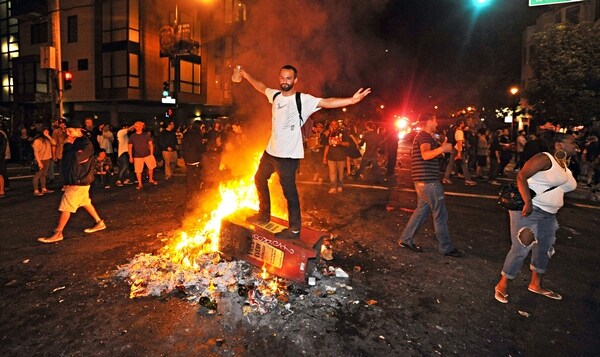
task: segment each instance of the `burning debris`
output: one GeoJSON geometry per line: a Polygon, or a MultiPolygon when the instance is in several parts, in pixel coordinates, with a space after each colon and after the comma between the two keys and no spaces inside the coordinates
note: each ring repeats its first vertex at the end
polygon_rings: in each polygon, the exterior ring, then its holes
{"type": "Polygon", "coordinates": [[[183,231],[178,239],[171,239],[169,243],[155,254],[140,253],[129,262],[119,267],[116,276],[123,279],[131,285],[130,298],[181,294],[188,301],[205,307],[215,313],[220,300],[227,297],[244,296],[245,304],[242,308],[244,315],[254,311],[262,314],[279,309],[284,316],[293,313],[291,299],[305,300],[304,296],[322,298],[337,294],[338,290],[350,291],[351,287],[345,284],[335,286],[335,279],[348,279],[348,275],[340,268],[319,266],[322,251],[326,260],[333,259],[331,246],[323,245],[325,235],[311,228],[302,228],[300,239],[288,240],[277,240],[273,235],[285,227],[285,220],[273,216],[268,224],[259,224],[250,218],[258,205],[253,182],[251,178],[234,180],[221,184],[219,188],[220,202],[212,212],[205,214],[195,222],[196,232],[189,234],[183,231]],[[306,287],[307,278],[312,274],[310,292],[306,287]]]}
{"type": "Polygon", "coordinates": [[[144,253],[136,255],[128,264],[120,266],[116,276],[125,279],[131,284],[130,298],[146,296],[159,296],[177,291],[185,294],[188,301],[197,302],[203,297],[213,297],[220,292],[234,291],[241,274],[248,269],[244,269],[243,263],[236,261],[227,262],[221,261],[217,253],[202,255],[194,262],[197,269],[173,261],[164,255],[155,255],[144,253]]]}
{"type": "Polygon", "coordinates": [[[285,316],[292,314],[293,303],[304,300],[329,298],[334,294],[339,299],[349,301],[347,295],[353,288],[338,278],[341,269],[330,266],[323,266],[313,272],[315,276],[309,277],[313,283],[309,288],[268,273],[265,267],[259,269],[244,261],[236,260],[225,261],[218,253],[203,254],[190,264],[183,264],[172,261],[170,257],[163,254],[151,254],[143,253],[137,255],[129,262],[119,267],[116,276],[125,280],[131,285],[130,298],[150,296],[156,297],[172,294],[181,294],[186,301],[204,306],[211,313],[215,313],[220,300],[225,298],[244,297],[245,303],[241,308],[244,315],[252,313],[264,314],[275,311],[285,316]]]}

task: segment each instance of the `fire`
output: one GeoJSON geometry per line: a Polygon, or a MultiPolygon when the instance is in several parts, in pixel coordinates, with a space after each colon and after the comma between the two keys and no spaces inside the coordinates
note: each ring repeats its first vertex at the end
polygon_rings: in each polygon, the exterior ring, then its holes
{"type": "MultiPolygon", "coordinates": [[[[260,160],[260,155],[256,155],[253,165],[250,166],[246,177],[236,179],[221,183],[219,187],[219,201],[217,207],[211,212],[198,219],[196,223],[197,229],[192,233],[182,231],[179,240],[164,247],[162,253],[168,256],[171,260],[191,269],[199,269],[195,262],[197,257],[207,254],[215,254],[215,261],[218,262],[220,258],[218,254],[219,248],[219,239],[222,219],[243,208],[249,208],[256,211],[259,205],[253,175],[257,168],[260,160]]],[[[276,215],[282,217],[286,216],[281,208],[275,204],[272,205],[276,215]]]]}
{"type": "Polygon", "coordinates": [[[271,275],[267,272],[266,268],[267,267],[263,265],[263,268],[262,266],[260,277],[264,280],[268,279],[270,276],[271,275]]]}
{"type": "Polygon", "coordinates": [[[247,178],[236,181],[229,181],[221,184],[219,188],[220,202],[216,209],[198,220],[198,230],[192,233],[185,232],[181,232],[180,239],[173,244],[164,248],[166,254],[170,256],[172,260],[179,263],[188,268],[196,268],[195,263],[195,258],[201,255],[213,253],[217,253],[219,249],[219,238],[222,219],[240,209],[246,207],[256,210],[258,206],[258,202],[253,180],[247,178]]]}
{"type": "MultiPolygon", "coordinates": [[[[246,207],[256,211],[258,207],[258,200],[253,178],[253,174],[258,166],[260,156],[256,155],[255,166],[249,164],[248,175],[221,183],[217,192],[205,195],[210,201],[212,212],[202,214],[193,222],[193,228],[181,232],[156,254],[139,254],[127,265],[121,266],[118,274],[123,277],[127,277],[131,284],[130,299],[140,296],[157,295],[179,289],[189,292],[194,296],[203,296],[212,299],[220,293],[229,289],[236,283],[237,262],[233,261],[222,261],[219,251],[219,241],[222,219],[246,207]]],[[[262,278],[261,282],[255,284],[256,293],[264,298],[269,297],[275,304],[277,295],[285,292],[283,280],[269,274],[264,266],[261,272],[257,272],[256,278],[262,278]]],[[[272,204],[274,216],[284,217],[285,205],[280,203],[282,197],[281,190],[271,190],[271,197],[276,199],[272,204]]],[[[261,302],[264,309],[265,303],[261,302]]]]}

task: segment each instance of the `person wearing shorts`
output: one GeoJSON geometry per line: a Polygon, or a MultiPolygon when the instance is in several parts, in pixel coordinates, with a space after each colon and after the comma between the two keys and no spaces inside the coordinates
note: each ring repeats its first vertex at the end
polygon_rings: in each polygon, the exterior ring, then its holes
{"type": "Polygon", "coordinates": [[[134,170],[138,183],[136,189],[140,189],[143,187],[142,180],[142,173],[145,165],[147,167],[149,183],[156,185],[159,183],[153,179],[153,171],[157,164],[153,154],[154,150],[154,144],[149,133],[143,131],[144,127],[144,122],[138,121],[133,125],[135,132],[129,136],[128,152],[129,151],[130,162],[134,164],[134,170]]]}
{"type": "Polygon", "coordinates": [[[94,179],[93,163],[94,149],[93,145],[89,139],[84,135],[81,123],[77,121],[71,121],[67,126],[66,132],[67,134],[63,149],[63,164],[61,168],[61,174],[64,180],[64,186],[65,190],[60,203],[59,208],[61,214],[56,228],[50,236],[37,238],[39,242],[46,243],[54,243],[63,240],[63,231],[70,218],[71,214],[75,213],[82,206],[95,221],[95,225],[84,230],[85,233],[93,233],[107,228],[105,222],[101,219],[91,201],[89,194],[90,186],[94,179]]]}

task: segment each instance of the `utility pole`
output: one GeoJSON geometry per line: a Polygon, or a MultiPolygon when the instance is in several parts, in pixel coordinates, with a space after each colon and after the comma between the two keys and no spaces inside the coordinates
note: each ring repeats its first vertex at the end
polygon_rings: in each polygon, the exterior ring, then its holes
{"type": "Polygon", "coordinates": [[[53,115],[53,119],[57,119],[54,115],[56,111],[56,107],[58,107],[58,118],[62,118],[64,113],[63,100],[63,78],[61,48],[60,14],[60,7],[59,0],[54,0],[48,3],[51,4],[50,12],[51,14],[52,40],[52,45],[55,49],[56,57],[55,55],[56,61],[55,65],[56,73],[56,83],[57,87],[55,91],[53,91],[53,106],[52,111],[53,115]]]}

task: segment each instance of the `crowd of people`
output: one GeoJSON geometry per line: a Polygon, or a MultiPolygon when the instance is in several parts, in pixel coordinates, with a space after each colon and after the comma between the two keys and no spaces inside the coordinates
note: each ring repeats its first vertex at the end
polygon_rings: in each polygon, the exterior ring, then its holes
{"type": "MultiPolygon", "coordinates": [[[[589,133],[558,132],[549,122],[541,126],[536,136],[520,131],[513,139],[508,129],[491,130],[472,127],[461,117],[449,129],[439,132],[437,117],[431,113],[419,117],[419,130],[412,141],[411,158],[411,176],[417,197],[417,206],[397,239],[400,247],[416,253],[424,252],[413,239],[431,214],[440,254],[458,258],[464,253],[455,247],[450,236],[443,184],[453,184],[453,179],[463,179],[466,186],[476,186],[480,181],[499,186],[498,177],[505,176],[510,169],[517,173],[517,185],[524,202],[522,209],[509,211],[512,246],[506,257],[500,280],[494,288],[494,298],[503,304],[508,302],[508,282],[516,277],[530,252],[532,277],[528,289],[532,292],[554,300],[562,299],[561,295],[541,286],[552,253],[557,227],[556,214],[563,204],[564,193],[575,190],[578,179],[594,189],[598,189],[600,162],[600,145],[597,137],[589,133]]],[[[63,231],[72,213],[82,206],[96,222],[84,232],[91,233],[108,228],[91,202],[89,191],[94,182],[106,189],[135,183],[138,190],[146,184],[159,185],[154,170],[160,165],[164,168],[164,181],[172,180],[177,166],[184,166],[187,173],[187,189],[190,197],[199,193],[206,182],[213,181],[222,152],[245,147],[246,138],[241,123],[235,122],[223,128],[219,122],[194,121],[190,126],[176,128],[174,121],[166,121],[156,135],[140,121],[122,127],[115,133],[109,124],[95,125],[89,117],[83,125],[76,121],[57,120],[51,129],[38,125],[34,136],[21,129],[18,141],[31,147],[30,152],[19,146],[19,159],[25,165],[29,159],[36,167],[33,183],[34,196],[40,196],[54,192],[47,186],[48,178],[55,179],[54,169],[56,165],[60,173],[58,178],[64,192],[59,208],[61,214],[53,234],[37,239],[43,243],[54,243],[63,239],[63,231]]],[[[271,219],[271,205],[268,181],[274,172],[278,175],[288,207],[289,226],[274,235],[279,239],[299,239],[302,226],[296,176],[303,173],[320,182],[328,177],[329,194],[341,194],[346,179],[365,180],[370,170],[374,182],[379,183],[394,177],[398,148],[398,132],[392,127],[378,127],[372,122],[366,122],[364,128],[338,120],[315,123],[311,135],[305,137],[301,129],[312,113],[322,108],[337,108],[359,103],[371,92],[361,87],[351,98],[320,98],[293,90],[298,78],[296,69],[288,65],[281,68],[279,78],[280,89],[269,88],[240,68],[240,74],[273,105],[272,132],[254,177],[259,201],[259,212],[251,220],[265,226],[271,219]]],[[[7,135],[3,130],[0,134],[0,197],[4,196],[6,182],[6,158],[10,156],[7,135]]]]}

